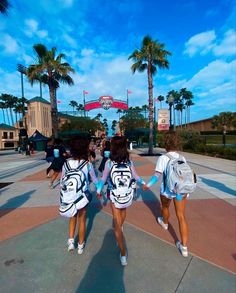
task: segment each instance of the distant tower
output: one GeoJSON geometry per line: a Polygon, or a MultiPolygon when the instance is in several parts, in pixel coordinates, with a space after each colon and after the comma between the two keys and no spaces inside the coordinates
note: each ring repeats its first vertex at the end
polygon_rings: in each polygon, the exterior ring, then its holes
{"type": "Polygon", "coordinates": [[[51,107],[50,102],[40,97],[35,97],[33,98],[27,102],[28,104],[28,108],[26,116],[27,126],[27,130],[29,138],[37,129],[41,134],[49,138],[52,134],[51,112],[51,107]]]}

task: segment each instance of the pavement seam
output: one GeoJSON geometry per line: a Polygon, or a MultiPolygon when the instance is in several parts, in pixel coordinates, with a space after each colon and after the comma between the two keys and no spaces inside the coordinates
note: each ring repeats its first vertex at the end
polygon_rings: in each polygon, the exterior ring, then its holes
{"type": "Polygon", "coordinates": [[[192,261],[193,257],[194,256],[192,256],[188,264],[187,265],[185,270],[176,288],[174,292],[176,293],[177,292],[180,285],[181,284],[184,277],[192,261]]]}

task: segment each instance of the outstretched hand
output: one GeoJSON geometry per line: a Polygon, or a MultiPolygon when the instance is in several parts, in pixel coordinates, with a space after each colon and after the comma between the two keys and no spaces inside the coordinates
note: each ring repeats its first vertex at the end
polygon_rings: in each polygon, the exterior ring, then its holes
{"type": "Polygon", "coordinates": [[[145,191],[149,190],[149,188],[145,183],[142,187],[143,191],[145,191]]]}

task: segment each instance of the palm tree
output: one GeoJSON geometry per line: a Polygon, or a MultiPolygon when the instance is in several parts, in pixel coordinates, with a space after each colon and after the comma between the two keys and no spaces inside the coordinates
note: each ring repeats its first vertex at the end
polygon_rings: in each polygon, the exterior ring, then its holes
{"type": "Polygon", "coordinates": [[[189,122],[190,124],[190,119],[191,121],[190,116],[190,107],[194,105],[195,104],[191,99],[189,100],[188,100],[185,102],[187,114],[187,120],[186,118],[188,124],[189,122]]]}
{"type": "Polygon", "coordinates": [[[76,109],[79,113],[80,111],[80,116],[83,116],[81,114],[82,110],[84,113],[84,105],[82,104],[80,104],[76,106],[76,109]]]}
{"type": "Polygon", "coordinates": [[[115,120],[114,121],[113,119],[111,128],[113,132],[113,134],[115,134],[116,126],[118,122],[115,120]]]}
{"type": "Polygon", "coordinates": [[[6,122],[5,113],[4,109],[6,109],[5,103],[2,101],[0,101],[0,107],[2,110],[3,116],[3,120],[5,124],[6,122]]]}
{"type": "Polygon", "coordinates": [[[5,108],[8,109],[9,109],[10,116],[11,120],[11,123],[9,117],[8,115],[8,121],[9,125],[14,125],[13,113],[12,110],[14,107],[18,99],[18,98],[12,95],[8,94],[3,94],[1,95],[1,99],[5,104],[5,108]]]}
{"type": "Polygon", "coordinates": [[[74,112],[74,108],[77,107],[78,107],[78,103],[76,101],[72,100],[71,100],[69,104],[69,107],[70,105],[73,109],[73,113],[74,112]]]}
{"type": "Polygon", "coordinates": [[[192,92],[186,89],[187,88],[182,88],[180,91],[180,95],[182,96],[183,102],[184,103],[186,107],[185,116],[185,125],[188,122],[190,122],[190,106],[194,105],[193,101],[192,103],[193,96],[192,92]],[[187,118],[188,116],[188,120],[187,118]]]}
{"type": "Polygon", "coordinates": [[[118,109],[116,113],[119,115],[119,119],[120,121],[120,116],[123,111],[120,109],[118,109]]]}
{"type": "Polygon", "coordinates": [[[146,114],[149,108],[148,109],[148,105],[143,105],[141,108],[143,112],[144,110],[144,116],[146,120],[146,114]]]}
{"type": "Polygon", "coordinates": [[[157,72],[157,68],[162,69],[169,68],[169,63],[167,57],[172,54],[164,49],[165,45],[154,40],[149,36],[145,36],[142,42],[141,48],[136,50],[130,55],[128,59],[132,59],[134,62],[131,69],[134,74],[136,71],[141,72],[147,71],[148,80],[149,112],[149,148],[148,152],[150,155],[153,154],[153,129],[154,125],[153,120],[153,79],[153,75],[157,72]]]}
{"type": "Polygon", "coordinates": [[[94,119],[100,121],[101,117],[102,119],[102,114],[100,113],[98,113],[95,117],[94,119]]]}
{"type": "Polygon", "coordinates": [[[60,86],[60,82],[70,85],[74,84],[73,80],[69,74],[75,72],[73,68],[66,62],[62,63],[62,59],[66,57],[63,53],[56,54],[56,49],[54,46],[50,51],[42,44],[35,44],[33,47],[36,54],[37,59],[37,63],[29,66],[27,72],[27,76],[32,86],[35,82],[39,82],[38,78],[40,75],[40,81],[48,85],[49,89],[51,108],[52,130],[52,134],[54,137],[58,137],[58,117],[57,104],[56,91],[60,86]]]}
{"type": "Polygon", "coordinates": [[[165,97],[161,95],[160,94],[157,98],[160,103],[160,109],[162,109],[162,101],[164,101],[165,97]]]}
{"type": "Polygon", "coordinates": [[[10,6],[11,6],[9,2],[6,0],[0,0],[0,13],[5,14],[7,14],[7,12],[10,6]]]}
{"type": "Polygon", "coordinates": [[[170,126],[171,130],[173,125],[174,125],[174,130],[175,128],[176,123],[175,112],[175,106],[179,98],[179,93],[176,91],[174,90],[170,90],[172,91],[169,91],[166,97],[166,103],[169,104],[170,118],[170,126]],[[173,118],[174,122],[172,125],[172,112],[173,112],[174,120],[173,118]],[[173,107],[173,111],[172,110],[173,107]]]}

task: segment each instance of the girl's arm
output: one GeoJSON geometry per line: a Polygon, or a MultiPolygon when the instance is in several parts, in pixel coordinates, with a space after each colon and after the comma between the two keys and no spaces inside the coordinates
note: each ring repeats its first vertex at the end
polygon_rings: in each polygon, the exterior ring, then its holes
{"type": "Polygon", "coordinates": [[[131,162],[131,171],[134,178],[137,182],[143,185],[144,185],[146,184],[142,177],[141,177],[137,174],[136,170],[132,161],[131,162]]]}
{"type": "Polygon", "coordinates": [[[98,196],[100,194],[105,183],[109,174],[110,170],[109,163],[110,165],[110,160],[106,160],[108,161],[106,162],[102,177],[97,184],[97,192],[98,196]]]}
{"type": "Polygon", "coordinates": [[[98,180],[94,170],[93,166],[91,162],[88,163],[88,168],[89,174],[91,177],[92,182],[95,184],[96,187],[98,183],[98,180]]]}
{"type": "Polygon", "coordinates": [[[152,176],[147,184],[147,186],[148,188],[157,183],[159,179],[159,178],[162,173],[156,171],[154,175],[152,176]]]}

